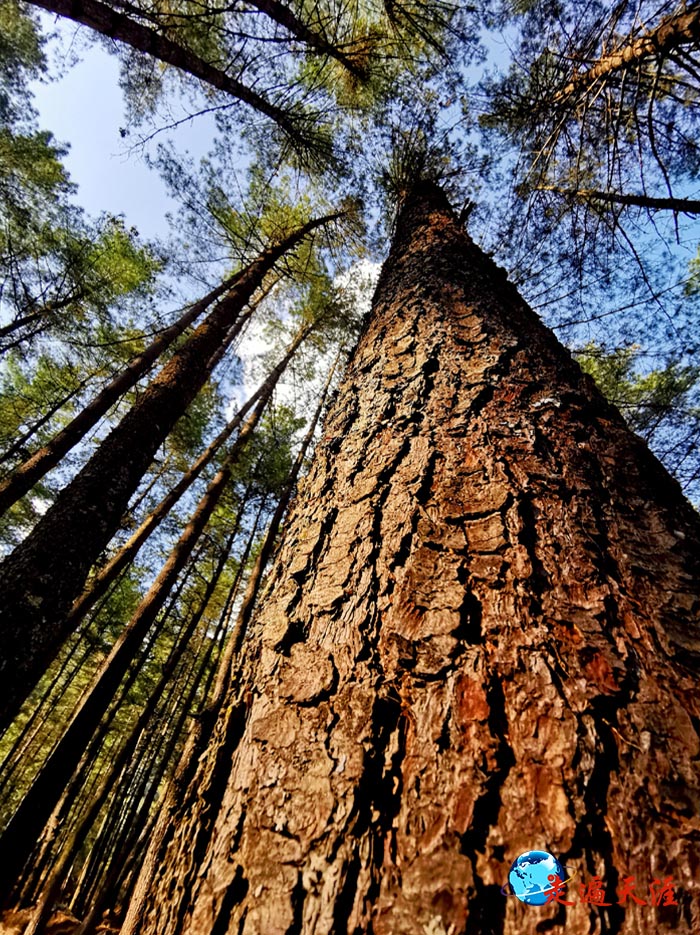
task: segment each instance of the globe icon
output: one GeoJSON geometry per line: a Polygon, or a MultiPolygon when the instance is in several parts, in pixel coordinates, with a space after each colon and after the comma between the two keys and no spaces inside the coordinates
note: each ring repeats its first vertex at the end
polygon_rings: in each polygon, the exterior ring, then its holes
{"type": "Polygon", "coordinates": [[[508,879],[514,894],[520,901],[532,905],[542,905],[546,903],[548,896],[553,890],[552,881],[548,878],[554,874],[564,881],[564,869],[558,860],[548,852],[536,850],[532,850],[519,855],[511,866],[508,879]]]}

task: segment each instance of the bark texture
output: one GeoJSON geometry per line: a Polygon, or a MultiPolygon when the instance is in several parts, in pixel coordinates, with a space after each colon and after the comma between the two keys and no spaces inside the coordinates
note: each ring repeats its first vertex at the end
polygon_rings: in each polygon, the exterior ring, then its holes
{"type": "Polygon", "coordinates": [[[698,721],[700,521],[673,481],[492,263],[459,227],[440,189],[425,185],[406,200],[370,315],[293,511],[249,640],[247,658],[188,797],[173,820],[176,830],[153,887],[140,932],[161,935],[434,935],[651,933],[700,931],[698,721]],[[527,906],[501,893],[512,859],[531,848],[549,850],[579,876],[566,890],[574,905],[527,906]],[[672,876],[678,906],[618,905],[615,887],[630,874],[643,900],[653,879],[672,876]],[[582,904],[577,886],[601,875],[610,907],[582,904]]]}

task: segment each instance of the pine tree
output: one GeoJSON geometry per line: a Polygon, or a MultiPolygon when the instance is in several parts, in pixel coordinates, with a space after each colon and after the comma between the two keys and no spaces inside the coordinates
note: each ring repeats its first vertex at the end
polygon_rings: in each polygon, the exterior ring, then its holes
{"type": "Polygon", "coordinates": [[[659,922],[689,935],[700,921],[700,889],[693,873],[699,806],[697,668],[700,638],[697,614],[700,521],[674,482],[492,263],[461,229],[443,193],[431,183],[418,184],[405,198],[371,313],[329,416],[314,462],[294,507],[229,703],[229,711],[177,817],[178,837],[159,867],[140,932],[160,935],[367,932],[384,935],[424,932],[534,932],[557,924],[578,935],[598,929],[631,934],[656,930],[659,922]],[[512,859],[531,848],[551,851],[586,878],[603,878],[611,905],[596,910],[573,898],[535,912],[500,893],[512,859]],[[654,908],[647,887],[669,876],[679,905],[654,908]],[[615,889],[625,875],[635,878],[643,904],[617,904],[615,889]],[[211,802],[210,780],[219,791],[206,840],[196,836],[211,802]]]}

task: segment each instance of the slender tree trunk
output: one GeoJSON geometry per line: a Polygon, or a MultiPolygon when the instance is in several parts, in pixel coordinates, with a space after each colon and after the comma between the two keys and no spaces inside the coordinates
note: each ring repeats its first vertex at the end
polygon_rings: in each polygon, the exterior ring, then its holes
{"type": "Polygon", "coordinates": [[[368,77],[367,71],[351,58],[330,42],[321,34],[313,30],[297,17],[291,8],[276,0],[249,0],[250,5],[256,8],[281,25],[312,49],[336,59],[351,74],[360,81],[366,81],[368,77]]]}
{"type": "Polygon", "coordinates": [[[277,261],[318,227],[338,217],[334,215],[309,222],[278,244],[267,249],[239,277],[236,284],[165,366],[69,486],[65,488],[33,531],[0,566],[0,639],[4,648],[0,666],[0,729],[10,721],[56,653],[69,630],[65,617],[85,581],[88,571],[114,533],[132,495],[155,452],[209,377],[209,361],[239,314],[277,261]]]}
{"type": "MultiPolygon", "coordinates": [[[[31,748],[38,736],[52,723],[54,712],[61,702],[61,694],[71,679],[76,677],[95,649],[87,640],[78,638],[70,647],[66,647],[65,656],[55,675],[47,686],[44,693],[35,706],[0,765],[0,793],[3,793],[11,780],[16,784],[15,771],[31,762],[31,748]]],[[[45,748],[50,744],[45,732],[41,740],[41,745],[45,748]]]]}
{"type": "Polygon", "coordinates": [[[625,206],[641,207],[653,210],[670,210],[678,213],[695,214],[700,214],[700,200],[671,197],[655,197],[644,194],[626,193],[588,189],[568,189],[555,186],[543,185],[536,188],[540,191],[550,191],[584,201],[597,201],[625,206]]]}
{"type": "Polygon", "coordinates": [[[157,616],[157,626],[149,633],[144,624],[140,644],[133,635],[140,621],[138,610],[93,677],[90,687],[86,689],[53,748],[45,759],[0,836],[0,904],[30,903],[42,886],[42,881],[51,867],[53,847],[58,835],[68,836],[72,832],[71,807],[79,794],[88,799],[91,793],[86,788],[85,776],[99,777],[94,768],[101,749],[117,713],[126,700],[152,651],[154,645],[174,611],[203,551],[201,545],[192,556],[186,569],[170,592],[167,604],[157,616]],[[13,873],[18,883],[11,888],[13,873]],[[22,860],[26,866],[21,876],[22,860]],[[31,844],[38,839],[37,847],[31,844]]]}
{"type": "Polygon", "coordinates": [[[250,410],[267,390],[275,377],[285,369],[296,349],[292,347],[259,387],[175,485],[149,514],[121,548],[96,574],[80,597],[76,599],[68,615],[70,626],[77,624],[123,570],[131,563],[141,547],[197,479],[229,438],[239,427],[250,410]]]}
{"type": "MultiPolygon", "coordinates": [[[[697,848],[700,813],[698,664],[700,660],[700,520],[671,478],[492,263],[460,228],[440,189],[425,183],[406,197],[369,318],[290,518],[250,639],[244,667],[227,703],[236,711],[199,765],[198,782],[223,786],[208,847],[195,861],[174,843],[159,866],[141,928],[144,935],[300,935],[453,933],[527,935],[556,929],[574,935],[699,931],[700,913],[697,848]],[[512,859],[531,848],[552,851],[578,879],[567,888],[570,905],[527,906],[501,893],[512,859]],[[586,905],[576,891],[597,874],[604,880],[609,907],[586,905]],[[671,876],[678,905],[650,906],[649,885],[671,876]],[[642,904],[616,902],[616,885],[633,876],[642,904]]],[[[180,841],[204,821],[206,800],[193,799],[175,818],[180,841]]]]}
{"type": "Polygon", "coordinates": [[[30,428],[15,440],[13,444],[0,455],[0,464],[13,459],[17,455],[22,455],[26,442],[31,438],[59,411],[70,402],[70,400],[81,392],[89,381],[89,378],[82,381],[62,398],[56,402],[38,419],[32,424],[30,428]]]}
{"type": "Polygon", "coordinates": [[[228,558],[237,530],[228,539],[198,609],[191,617],[177,641],[160,675],[159,679],[131,731],[109,764],[99,785],[63,846],[60,854],[52,866],[50,875],[44,886],[36,910],[23,935],[39,935],[42,931],[70,866],[92,827],[118,778],[129,762],[143,733],[161,701],[171,679],[199,625],[200,621],[228,558]]]}
{"type": "MultiPolygon", "coordinates": [[[[166,836],[173,831],[172,815],[180,802],[191,777],[194,766],[207,741],[211,724],[211,710],[221,704],[222,692],[218,685],[226,685],[232,657],[231,643],[233,635],[231,633],[219,658],[215,674],[217,684],[213,698],[209,699],[212,677],[208,680],[203,694],[204,704],[189,733],[178,763],[169,782],[139,868],[138,877],[134,880],[127,911],[120,935],[133,935],[139,928],[142,922],[142,911],[149,897],[152,881],[156,873],[166,836]]],[[[225,631],[229,626],[233,607],[248,559],[257,535],[258,526],[264,505],[264,500],[260,506],[242,556],[222,615],[225,631]]]]}
{"type": "Polygon", "coordinates": [[[243,274],[239,274],[226,281],[188,309],[177,321],[163,331],[143,352],[131,359],[124,369],[116,376],[59,432],[0,482],[0,513],[4,512],[25,494],[72,449],[126,392],[131,389],[168,347],[213,303],[236,285],[236,281],[243,274]]]}
{"type": "Polygon", "coordinates": [[[82,24],[109,38],[119,40],[137,51],[150,55],[189,74],[248,105],[273,120],[293,142],[299,142],[302,136],[292,114],[277,106],[255,91],[202,58],[193,51],[173,41],[154,29],[116,11],[107,4],[94,0],[28,0],[34,5],[82,24]]]}
{"type": "Polygon", "coordinates": [[[121,886],[137,864],[137,859],[142,856],[143,845],[152,835],[157,815],[152,812],[153,804],[165,777],[171,768],[174,753],[182,734],[187,719],[191,716],[197,695],[201,688],[206,670],[211,666],[214,653],[223,635],[224,621],[220,619],[216,634],[203,648],[195,662],[196,672],[189,685],[184,700],[180,699],[174,707],[174,720],[155,769],[145,770],[139,796],[138,806],[129,815],[128,833],[120,843],[120,847],[111,861],[112,865],[104,871],[96,894],[86,915],[80,901],[84,897],[77,892],[71,905],[71,911],[84,918],[76,935],[91,935],[105,907],[115,905],[121,886]]]}

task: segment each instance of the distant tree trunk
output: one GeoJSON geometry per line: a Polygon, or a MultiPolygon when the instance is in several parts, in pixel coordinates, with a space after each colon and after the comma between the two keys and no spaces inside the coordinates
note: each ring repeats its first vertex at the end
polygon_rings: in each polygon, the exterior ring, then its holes
{"type": "Polygon", "coordinates": [[[236,285],[240,273],[225,282],[194,304],[175,322],[159,334],[144,351],[132,358],[123,370],[110,380],[90,402],[62,429],[49,441],[34,453],[0,482],[0,514],[22,497],[78,443],[125,393],[134,386],[166,349],[215,301],[236,285]]]}
{"type": "Polygon", "coordinates": [[[96,574],[82,594],[73,604],[67,618],[72,627],[78,623],[127,566],[131,563],[141,547],[197,479],[229,438],[237,430],[248,413],[288,364],[297,348],[292,346],[263,382],[180,479],[154,508],[124,544],[96,574]]]}
{"type": "Polygon", "coordinates": [[[204,59],[192,50],[175,42],[155,29],[117,11],[98,0],[28,0],[31,4],[89,27],[101,35],[120,41],[138,51],[154,57],[187,73],[213,87],[241,101],[273,120],[293,142],[299,141],[302,135],[291,112],[276,105],[251,88],[204,59]]]}
{"type": "MultiPolygon", "coordinates": [[[[208,739],[208,729],[211,725],[211,708],[217,704],[216,696],[209,700],[210,678],[203,694],[205,703],[189,733],[179,760],[166,789],[139,865],[138,877],[133,881],[128,908],[122,927],[120,935],[129,935],[138,930],[142,920],[142,909],[148,899],[152,882],[161,856],[163,840],[173,827],[171,817],[191,777],[194,766],[208,739]]],[[[225,628],[228,629],[233,606],[251,550],[255,541],[262,508],[262,504],[252,528],[223,612],[225,628]]],[[[217,684],[222,673],[230,668],[231,653],[230,648],[232,641],[230,637],[218,661],[216,671],[217,684]]]]}
{"type": "MultiPolygon", "coordinates": [[[[53,864],[48,879],[44,885],[34,913],[23,935],[38,935],[42,932],[64,880],[66,873],[96,820],[115,783],[133,755],[144,731],[155,713],[183,656],[199,625],[202,616],[218,582],[229,556],[238,529],[234,530],[229,536],[197,610],[190,618],[177,640],[161,672],[157,683],[125,740],[113,754],[98,787],[81,813],[74,827],[53,864]]],[[[79,785],[79,776],[74,776],[71,782],[75,786],[79,785]]],[[[7,871],[6,862],[3,867],[3,878],[7,871]]]]}
{"type": "Polygon", "coordinates": [[[278,260],[320,226],[338,217],[334,215],[308,222],[277,245],[267,248],[240,276],[234,288],[220,301],[152,382],[74,480],[59,495],[54,504],[29,535],[0,566],[0,640],[4,648],[0,664],[0,729],[7,725],[55,655],[69,630],[65,616],[85,581],[88,571],[113,535],[135,489],[158,448],[209,377],[209,362],[240,312],[278,260]]]}
{"type": "Polygon", "coordinates": [[[11,446],[0,455],[0,464],[22,455],[26,444],[54,415],[70,402],[70,400],[81,392],[90,380],[89,376],[80,382],[60,399],[54,403],[35,421],[31,424],[29,428],[16,439],[11,446]]]}
{"type": "Polygon", "coordinates": [[[148,634],[148,644],[124,647],[125,637],[133,636],[133,628],[127,628],[98,669],[53,747],[45,758],[0,835],[0,905],[29,905],[41,889],[52,866],[53,846],[57,837],[67,837],[76,823],[71,811],[77,797],[89,800],[92,790],[101,780],[101,773],[95,769],[101,749],[118,712],[129,696],[158,638],[171,618],[184,590],[194,573],[203,551],[201,546],[193,555],[184,573],[170,593],[168,602],[158,615],[157,624],[148,634]],[[126,676],[120,683],[118,671],[123,675],[128,667],[126,676]]]}
{"type": "Polygon", "coordinates": [[[425,183],[406,196],[370,316],[295,504],[249,639],[242,671],[227,700],[233,718],[222,719],[183,810],[173,817],[179,840],[210,819],[214,827],[202,854],[187,853],[174,842],[161,862],[140,927],[142,935],[317,935],[532,934],[555,929],[570,934],[671,932],[690,935],[700,928],[697,852],[700,815],[698,663],[700,659],[700,520],[674,482],[493,264],[460,228],[440,189],[425,183]],[[532,848],[552,851],[578,877],[566,896],[574,905],[527,906],[502,894],[511,860],[532,848]],[[597,909],[580,901],[578,885],[601,875],[610,905],[597,909]],[[651,907],[648,885],[670,875],[678,905],[651,907]],[[617,905],[616,885],[632,875],[642,904],[617,905]],[[214,787],[219,798],[211,817],[205,813],[214,787]]]}
{"type": "Polygon", "coordinates": [[[6,788],[17,785],[17,771],[32,764],[31,749],[40,734],[42,735],[39,745],[45,749],[50,746],[50,741],[45,732],[54,720],[54,713],[60,704],[63,692],[72,679],[76,678],[95,650],[95,646],[85,639],[76,634],[76,641],[71,640],[64,648],[64,658],[43,694],[37,701],[33,709],[0,765],[0,808],[4,804],[6,796],[2,794],[6,788]]]}
{"type": "Polygon", "coordinates": [[[536,190],[553,192],[587,202],[600,202],[628,207],[642,207],[651,210],[666,210],[693,215],[700,214],[700,200],[671,197],[657,197],[644,194],[615,192],[591,189],[569,189],[551,185],[537,185],[536,190]]]}
{"type": "MultiPolygon", "coordinates": [[[[150,769],[144,769],[137,802],[119,799],[119,807],[128,813],[126,817],[127,831],[108,866],[104,867],[104,858],[97,844],[93,849],[94,860],[99,863],[101,873],[96,895],[87,912],[78,886],[69,909],[84,920],[76,935],[87,935],[93,931],[105,906],[114,906],[126,879],[142,859],[145,842],[150,839],[157,816],[152,807],[166,775],[171,771],[173,756],[180,741],[187,720],[192,717],[197,696],[206,697],[206,672],[213,670],[215,657],[225,629],[224,613],[222,613],[213,639],[205,639],[194,662],[195,673],[187,688],[184,699],[178,698],[173,706],[168,734],[155,764],[149,764],[150,769]]],[[[131,787],[122,780],[120,785],[131,791],[131,787]]]]}

